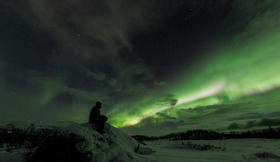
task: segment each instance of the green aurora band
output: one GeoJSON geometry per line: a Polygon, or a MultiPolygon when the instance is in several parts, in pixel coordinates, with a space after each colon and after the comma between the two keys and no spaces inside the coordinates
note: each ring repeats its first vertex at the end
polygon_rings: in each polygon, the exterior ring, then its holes
{"type": "Polygon", "coordinates": [[[269,19],[269,13],[266,17],[259,21],[255,21],[247,27],[247,31],[254,30],[256,34],[251,37],[245,37],[251,33],[245,32],[235,37],[231,42],[229,46],[225,46],[220,49],[214,49],[203,62],[207,62],[207,64],[201,63],[202,67],[190,76],[188,73],[180,75],[176,80],[178,81],[171,89],[165,90],[165,94],[174,94],[178,100],[175,106],[161,98],[156,100],[150,95],[143,98],[138,103],[124,106],[130,106],[130,109],[120,112],[122,106],[119,106],[109,113],[111,124],[117,127],[124,127],[136,125],[148,117],[157,117],[157,113],[165,111],[171,116],[178,116],[179,110],[182,109],[195,108],[201,106],[224,104],[241,101],[243,97],[264,93],[280,87],[280,77],[279,73],[280,65],[280,33],[278,21],[277,16],[269,19]],[[263,19],[267,19],[265,22],[263,19]]]}

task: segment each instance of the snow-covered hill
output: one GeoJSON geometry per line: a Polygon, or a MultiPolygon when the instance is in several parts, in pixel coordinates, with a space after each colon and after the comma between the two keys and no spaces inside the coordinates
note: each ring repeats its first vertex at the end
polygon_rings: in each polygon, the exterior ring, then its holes
{"type": "MultiPolygon", "coordinates": [[[[30,155],[28,155],[27,161],[37,161],[82,161],[145,161],[145,159],[135,152],[139,147],[139,143],[133,138],[126,134],[120,130],[108,124],[106,124],[104,129],[105,133],[99,133],[95,125],[88,123],[83,124],[73,124],[69,126],[65,127],[56,127],[41,143],[37,148],[33,149],[30,155]]],[[[0,161],[12,160],[13,161],[20,161],[24,160],[22,156],[18,155],[24,153],[24,149],[19,149],[15,151],[5,152],[5,150],[0,150],[0,161]]],[[[42,131],[44,129],[41,127],[42,131]]],[[[29,127],[27,130],[29,131],[29,127]]]]}
{"type": "Polygon", "coordinates": [[[137,161],[136,153],[134,153],[135,149],[139,146],[138,142],[131,137],[119,130],[108,124],[107,123],[104,129],[105,133],[99,133],[96,127],[92,124],[87,123],[85,124],[75,124],[68,127],[64,128],[50,136],[46,138],[44,142],[40,146],[31,157],[32,161],[37,161],[43,159],[47,159],[52,161],[56,159],[61,159],[65,161],[72,159],[87,161],[87,160],[92,161],[137,161]]]}

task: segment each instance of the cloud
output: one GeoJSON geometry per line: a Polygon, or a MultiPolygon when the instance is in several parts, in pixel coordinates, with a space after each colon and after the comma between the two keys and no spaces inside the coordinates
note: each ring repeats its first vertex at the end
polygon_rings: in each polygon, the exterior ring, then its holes
{"type": "MultiPolygon", "coordinates": [[[[166,109],[170,109],[176,104],[177,100],[175,96],[176,95],[162,93],[159,91],[152,91],[148,93],[147,94],[146,92],[144,96],[140,95],[134,97],[136,98],[131,97],[130,100],[126,100],[121,104],[117,104],[117,102],[114,106],[115,110],[109,113],[110,121],[114,126],[119,127],[134,125],[158,113],[159,117],[160,116],[164,114],[159,113],[164,110],[162,108],[166,109]]],[[[161,118],[160,120],[167,120],[162,118],[161,118]]]]}
{"type": "Polygon", "coordinates": [[[155,114],[157,115],[165,120],[176,120],[176,118],[174,117],[172,117],[166,114],[159,112],[155,114]]]}
{"type": "Polygon", "coordinates": [[[162,86],[166,85],[166,82],[162,81],[154,81],[154,85],[158,86],[162,86]]]}
{"type": "Polygon", "coordinates": [[[262,119],[250,121],[247,122],[244,127],[247,128],[259,127],[264,126],[268,127],[269,126],[280,126],[280,119],[274,119],[264,118],[262,119]]]}
{"type": "Polygon", "coordinates": [[[130,134],[151,135],[156,135],[154,136],[165,135],[171,133],[177,132],[177,130],[183,126],[187,126],[199,124],[197,123],[187,123],[183,120],[169,119],[168,120],[165,115],[161,116],[159,117],[161,118],[156,118],[152,117],[144,119],[142,122],[135,126],[131,127],[126,127],[122,129],[124,130],[130,134]],[[167,119],[167,120],[163,120],[163,119],[167,119]]]}
{"type": "Polygon", "coordinates": [[[280,119],[276,118],[261,118],[263,119],[254,120],[250,120],[243,124],[244,123],[239,123],[235,122],[231,123],[228,127],[228,129],[244,129],[260,127],[267,127],[276,126],[280,126],[280,119]]]}
{"type": "Polygon", "coordinates": [[[274,112],[270,113],[248,113],[242,114],[242,116],[234,118],[227,119],[230,121],[242,120],[247,119],[256,119],[268,117],[280,117],[280,112],[274,112]]]}
{"type": "Polygon", "coordinates": [[[236,129],[240,128],[240,125],[234,122],[232,123],[228,126],[228,129],[232,130],[230,129],[236,129]]]}
{"type": "Polygon", "coordinates": [[[37,121],[44,120],[68,120],[72,118],[77,118],[81,121],[87,120],[87,114],[83,114],[88,110],[96,100],[100,97],[98,92],[88,92],[75,89],[69,87],[63,82],[43,75],[40,71],[31,69],[16,65],[1,62],[0,69],[1,74],[0,85],[0,95],[2,96],[0,99],[0,107],[2,107],[0,115],[1,120],[11,121],[18,120],[24,121],[25,120],[33,120],[37,121]]]}
{"type": "Polygon", "coordinates": [[[67,93],[61,93],[56,95],[51,99],[50,103],[51,102],[53,103],[62,106],[60,105],[67,106],[71,106],[73,103],[74,98],[76,97],[71,94],[67,93]]]}
{"type": "Polygon", "coordinates": [[[11,19],[11,26],[19,26],[19,28],[13,27],[14,31],[9,34],[17,32],[19,38],[15,39],[15,46],[23,45],[19,52],[13,47],[7,46],[16,50],[6,49],[5,55],[0,57],[1,61],[10,63],[0,70],[8,74],[7,76],[2,76],[3,82],[3,86],[10,84],[10,88],[17,88],[17,94],[31,93],[36,92],[36,98],[40,98],[44,99],[44,104],[36,106],[41,107],[48,102],[51,103],[56,102],[68,104],[71,103],[73,107],[76,101],[84,97],[83,101],[101,100],[109,110],[114,106],[126,100],[144,97],[151,89],[155,89],[153,72],[145,63],[143,59],[135,54],[130,40],[136,35],[144,31],[148,31],[155,25],[161,22],[163,18],[159,18],[167,9],[161,8],[163,4],[159,5],[157,3],[148,1],[127,2],[119,1],[66,1],[29,0],[26,2],[17,1],[18,6],[8,2],[0,3],[5,6],[5,16],[11,19]],[[38,76],[27,75],[30,71],[34,71],[38,76]],[[13,69],[14,65],[22,67],[19,71],[13,69]],[[67,95],[73,96],[62,100],[60,95],[64,96],[67,95]],[[153,11],[154,18],[149,17],[153,11]],[[47,86],[53,82],[53,87],[47,86]],[[56,89],[58,84],[61,88],[56,89]]]}
{"type": "Polygon", "coordinates": [[[169,103],[170,106],[175,106],[178,100],[178,98],[177,100],[174,94],[168,94],[164,96],[163,96],[161,100],[162,102],[167,103],[165,102],[169,103]]]}
{"type": "Polygon", "coordinates": [[[32,25],[46,31],[51,35],[56,38],[58,44],[64,47],[64,50],[71,49],[78,49],[80,54],[81,54],[87,58],[91,57],[110,58],[117,54],[117,52],[124,48],[132,49],[131,39],[140,32],[148,30],[153,26],[161,22],[166,11],[172,11],[172,5],[166,5],[166,3],[161,3],[146,1],[136,1],[132,2],[128,1],[112,1],[108,0],[100,1],[92,1],[88,0],[80,1],[71,1],[63,0],[59,1],[51,0],[52,1],[44,0],[37,1],[35,0],[27,0],[29,1],[16,6],[10,6],[13,8],[23,17],[23,19],[32,25]]]}
{"type": "Polygon", "coordinates": [[[213,105],[187,109],[181,109],[181,111],[176,113],[175,117],[179,120],[183,119],[186,122],[200,123],[194,128],[200,128],[198,127],[204,128],[211,127],[212,129],[223,130],[242,129],[246,129],[252,127],[256,127],[265,126],[264,121],[266,120],[260,121],[257,119],[268,118],[279,118],[279,113],[276,108],[280,104],[275,102],[275,94],[279,92],[277,91],[272,91],[268,93],[253,96],[243,97],[242,99],[231,102],[227,102],[223,104],[213,105]],[[264,102],[268,102],[271,104],[265,104],[267,111],[264,111],[262,106],[264,102]],[[256,113],[256,111],[260,112],[262,113],[256,113]]]}
{"type": "MultiPolygon", "coordinates": [[[[126,1],[91,1],[87,0],[83,1],[70,1],[64,0],[60,1],[50,0],[52,1],[43,0],[39,1],[35,0],[29,0],[24,3],[20,2],[15,6],[11,3],[4,3],[10,10],[16,12],[26,24],[26,28],[43,33],[42,38],[49,37],[48,43],[38,40],[42,44],[46,44],[48,47],[46,54],[48,57],[43,60],[49,60],[33,67],[35,69],[39,66],[47,66],[42,72],[50,74],[52,78],[57,79],[65,83],[67,87],[85,91],[100,91],[105,96],[112,96],[112,102],[117,102],[124,97],[142,94],[145,95],[148,90],[156,88],[159,85],[153,85],[154,79],[153,71],[140,56],[136,55],[131,42],[133,38],[142,32],[151,30],[155,25],[159,25],[165,18],[164,15],[173,13],[173,5],[166,5],[166,3],[160,3],[148,1],[138,1],[134,2],[126,1]]],[[[40,48],[31,55],[37,55],[37,53],[41,53],[40,48]]],[[[28,63],[22,66],[28,67],[28,63]]],[[[32,62],[38,62],[36,59],[32,62]]],[[[160,85],[164,84],[163,80],[160,85]]]]}

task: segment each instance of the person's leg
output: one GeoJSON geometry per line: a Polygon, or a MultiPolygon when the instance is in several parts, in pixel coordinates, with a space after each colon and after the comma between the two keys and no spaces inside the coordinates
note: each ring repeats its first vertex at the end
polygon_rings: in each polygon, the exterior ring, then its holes
{"type": "Polygon", "coordinates": [[[103,122],[100,124],[100,128],[103,130],[104,130],[105,124],[105,122],[103,122]]]}
{"type": "Polygon", "coordinates": [[[104,133],[104,123],[100,122],[97,124],[98,130],[98,132],[103,133],[104,133]]]}

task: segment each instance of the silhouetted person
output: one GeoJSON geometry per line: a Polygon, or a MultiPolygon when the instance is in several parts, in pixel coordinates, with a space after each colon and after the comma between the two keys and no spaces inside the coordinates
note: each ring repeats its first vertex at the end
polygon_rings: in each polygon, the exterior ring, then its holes
{"type": "Polygon", "coordinates": [[[100,110],[102,107],[101,102],[96,102],[96,105],[92,107],[89,117],[89,122],[94,124],[98,127],[98,131],[102,133],[104,133],[104,129],[105,123],[106,122],[108,118],[106,116],[102,115],[101,116],[100,110]]]}

